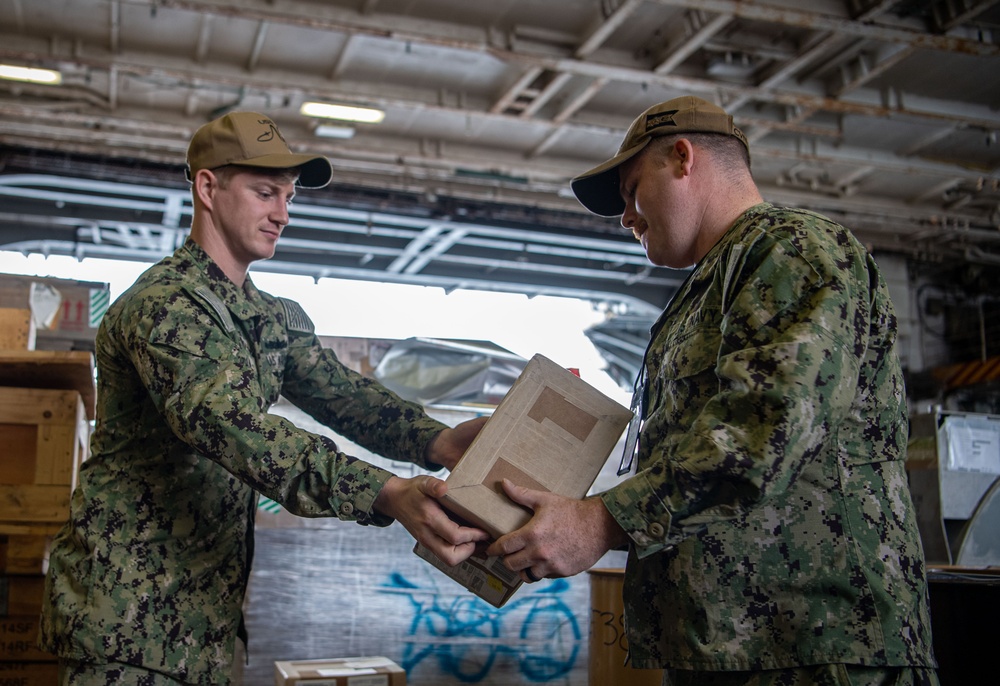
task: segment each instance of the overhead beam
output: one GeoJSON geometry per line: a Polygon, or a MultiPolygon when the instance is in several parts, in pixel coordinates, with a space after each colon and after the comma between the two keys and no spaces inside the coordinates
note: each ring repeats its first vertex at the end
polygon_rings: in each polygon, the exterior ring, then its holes
{"type": "MultiPolygon", "coordinates": [[[[491,39],[489,30],[386,14],[362,14],[320,4],[289,1],[276,5],[249,6],[238,0],[118,0],[124,3],[177,9],[201,13],[293,24],[329,31],[355,32],[377,37],[448,46],[472,51],[503,50],[491,39]]],[[[927,49],[982,55],[1000,55],[1000,45],[955,35],[933,35],[906,27],[870,23],[851,19],[845,7],[840,15],[820,13],[797,7],[765,3],[758,0],[649,0],[663,5],[703,11],[783,25],[843,33],[886,42],[908,44],[927,49]]],[[[632,0],[628,0],[626,8],[632,8],[632,0]]]]}
{"type": "Polygon", "coordinates": [[[258,25],[254,40],[246,66],[247,71],[252,73],[256,68],[266,39],[268,28],[268,23],[262,20],[258,25]]]}
{"type": "Polygon", "coordinates": [[[883,53],[871,56],[863,52],[840,67],[838,83],[829,89],[830,95],[838,98],[861,87],[870,81],[884,74],[914,53],[915,48],[908,46],[894,46],[887,54],[883,53]]]}
{"type": "MultiPolygon", "coordinates": [[[[527,75],[538,70],[570,73],[591,78],[637,83],[657,82],[666,87],[696,93],[721,94],[729,99],[740,98],[838,113],[847,113],[881,118],[904,115],[989,129],[1000,127],[1000,114],[986,107],[942,105],[935,109],[899,106],[890,108],[879,102],[867,102],[859,98],[849,101],[807,92],[775,91],[754,86],[744,86],[673,74],[654,74],[650,70],[533,54],[509,52],[503,54],[511,62],[523,65],[527,75]]],[[[416,91],[409,100],[387,97],[385,87],[368,93],[355,89],[345,90],[327,80],[304,75],[291,85],[287,80],[258,73],[251,74],[224,64],[194,65],[184,60],[174,60],[160,56],[154,59],[132,54],[109,56],[104,51],[82,47],[73,55],[52,55],[48,57],[76,62],[79,66],[107,70],[115,63],[122,75],[130,72],[140,76],[162,75],[183,82],[193,83],[202,82],[228,84],[237,92],[242,89],[282,93],[297,97],[304,91],[318,97],[350,99],[361,95],[376,103],[395,103],[401,106],[429,108],[439,105],[419,101],[416,91]]],[[[35,62],[39,54],[36,47],[17,48],[12,39],[0,48],[0,58],[13,58],[35,62]]],[[[445,108],[462,114],[489,115],[488,111],[470,112],[465,109],[445,108]]]]}
{"type": "Polygon", "coordinates": [[[986,10],[996,5],[998,0],[930,0],[931,12],[933,29],[940,32],[947,32],[964,23],[968,22],[978,16],[986,10]]]}
{"type": "Polygon", "coordinates": [[[732,18],[732,14],[722,14],[716,15],[710,19],[704,21],[702,12],[691,11],[688,18],[698,24],[692,33],[679,43],[672,45],[664,51],[664,58],[651,70],[657,74],[665,74],[672,71],[706,43],[729,23],[732,18]]]}
{"type": "MultiPolygon", "coordinates": [[[[153,124],[148,120],[109,116],[107,112],[96,111],[87,115],[57,111],[49,113],[27,105],[0,101],[0,114],[5,120],[4,133],[0,133],[0,139],[15,144],[31,139],[52,139],[69,151],[76,145],[92,146],[92,129],[100,125],[114,144],[104,149],[105,154],[114,153],[117,146],[124,150],[132,148],[163,162],[181,163],[186,145],[185,141],[194,133],[188,125],[153,124]],[[62,128],[71,123],[77,130],[75,139],[73,130],[62,128]]],[[[394,169],[401,159],[407,161],[409,177],[434,179],[434,170],[458,167],[508,170],[512,175],[528,173],[536,177],[533,183],[543,186],[549,182],[549,192],[555,194],[562,183],[580,170],[565,165],[538,161],[529,169],[525,168],[525,154],[509,151],[499,152],[485,160],[471,150],[464,155],[460,146],[453,144],[441,147],[434,157],[422,157],[417,151],[402,151],[397,141],[381,141],[370,137],[367,143],[365,154],[369,164],[377,164],[381,158],[394,169]]],[[[825,146],[817,158],[833,164],[873,164],[881,171],[896,173],[912,173],[979,178],[982,172],[926,160],[910,159],[868,151],[853,151],[837,146],[825,146]]],[[[349,146],[316,140],[309,145],[315,152],[328,155],[343,169],[363,169],[365,161],[357,158],[349,146]]],[[[738,122],[760,127],[781,128],[816,135],[835,133],[801,125],[744,118],[738,122]]],[[[593,134],[617,138],[622,132],[615,128],[567,123],[566,127],[593,134]]],[[[755,158],[778,157],[796,157],[798,153],[771,146],[757,146],[754,151],[755,158]]]]}
{"type": "Polygon", "coordinates": [[[487,113],[500,115],[508,110],[524,90],[542,74],[543,70],[541,67],[534,66],[526,68],[519,78],[497,98],[489,108],[487,113]]]}
{"type": "Polygon", "coordinates": [[[109,49],[112,54],[118,54],[120,47],[120,3],[116,0],[110,2],[109,13],[109,49]]]}
{"type": "MultiPolygon", "coordinates": [[[[708,11],[758,21],[810,29],[835,32],[890,43],[898,43],[920,48],[985,56],[1000,54],[1000,45],[957,35],[935,35],[905,27],[852,19],[845,10],[843,15],[824,14],[795,7],[761,2],[757,0],[650,0],[663,5],[708,11]]],[[[996,4],[994,0],[985,4],[996,4]]]]}
{"type": "Polygon", "coordinates": [[[614,31],[627,21],[644,0],[623,0],[607,19],[600,20],[591,33],[580,42],[575,51],[575,56],[579,59],[585,59],[601,46],[614,31]]]}
{"type": "Polygon", "coordinates": [[[851,11],[851,16],[854,20],[865,22],[872,20],[886,12],[899,2],[899,0],[849,0],[849,4],[851,11]]]}

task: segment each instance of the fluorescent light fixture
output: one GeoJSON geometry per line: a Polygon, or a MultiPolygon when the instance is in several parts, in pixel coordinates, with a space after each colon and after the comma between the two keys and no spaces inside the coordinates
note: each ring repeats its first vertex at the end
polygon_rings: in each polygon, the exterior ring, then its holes
{"type": "Polygon", "coordinates": [[[60,84],[62,77],[60,72],[48,69],[34,68],[4,64],[0,64],[0,78],[4,79],[36,83],[56,85],[60,84]]]}
{"type": "Polygon", "coordinates": [[[354,136],[355,131],[354,127],[322,124],[315,127],[313,132],[316,136],[329,138],[348,139],[354,136]]]}
{"type": "Polygon", "coordinates": [[[307,116],[334,119],[364,123],[379,123],[384,119],[385,113],[378,109],[313,102],[304,102],[300,109],[300,113],[307,116]]]}

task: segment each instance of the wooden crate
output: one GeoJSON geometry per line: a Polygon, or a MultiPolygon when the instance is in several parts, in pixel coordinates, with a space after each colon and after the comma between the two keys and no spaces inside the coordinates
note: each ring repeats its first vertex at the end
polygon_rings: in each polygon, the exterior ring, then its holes
{"type": "Polygon", "coordinates": [[[10,575],[0,574],[0,618],[12,615],[36,615],[40,614],[43,602],[45,576],[40,574],[22,575],[10,575]]]}
{"type": "Polygon", "coordinates": [[[48,554],[53,536],[58,532],[61,524],[25,524],[0,522],[0,574],[17,575],[44,575],[47,571],[48,554]]]}
{"type": "Polygon", "coordinates": [[[9,387],[68,390],[77,390],[82,396],[88,419],[93,420],[95,416],[96,390],[93,353],[85,351],[0,350],[0,386],[9,387]]]}
{"type": "MultiPolygon", "coordinates": [[[[80,393],[74,390],[49,390],[29,388],[0,387],[0,486],[65,486],[67,492],[74,487],[80,465],[89,453],[89,426],[80,393]]],[[[48,517],[33,521],[51,521],[48,517]]],[[[9,519],[1,514],[0,519],[9,519]]],[[[24,495],[30,498],[39,496],[24,495]]]]}
{"type": "Polygon", "coordinates": [[[69,517],[70,498],[82,463],[88,454],[89,426],[80,393],[74,390],[53,390],[28,388],[0,387],[0,574],[44,574],[47,570],[47,557],[52,537],[69,517]]]}
{"type": "Polygon", "coordinates": [[[36,328],[31,309],[23,308],[0,307],[0,349],[25,350],[33,350],[35,346],[36,328]]]}
{"type": "Polygon", "coordinates": [[[40,615],[36,613],[31,615],[13,615],[5,617],[0,617],[0,662],[55,662],[57,657],[38,648],[37,643],[39,632],[40,615]]]}
{"type": "Polygon", "coordinates": [[[8,485],[0,484],[0,521],[18,523],[61,523],[68,520],[71,493],[68,486],[38,485],[8,485]]]}
{"type": "Polygon", "coordinates": [[[8,684],[19,686],[51,686],[58,683],[58,664],[54,662],[0,662],[0,686],[8,684]]]}

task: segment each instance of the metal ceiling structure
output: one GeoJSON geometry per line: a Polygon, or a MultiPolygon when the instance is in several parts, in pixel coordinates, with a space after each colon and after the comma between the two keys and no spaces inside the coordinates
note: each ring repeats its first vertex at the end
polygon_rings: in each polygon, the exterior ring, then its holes
{"type": "Polygon", "coordinates": [[[1000,264],[1000,0],[976,0],[322,0],[0,0],[0,63],[56,69],[63,74],[59,86],[0,80],[0,245],[11,250],[152,260],[176,246],[191,217],[181,170],[187,141],[197,126],[229,110],[265,111],[279,123],[292,148],[329,155],[337,174],[330,188],[302,193],[279,255],[265,268],[302,274],[585,297],[626,315],[591,337],[623,342],[607,353],[634,365],[633,332],[668,300],[684,274],[649,266],[638,246],[612,221],[586,215],[569,192],[568,179],[613,154],[632,118],[652,103],[693,93],[727,107],[752,143],[755,177],[766,199],[820,211],[852,228],[873,249],[931,263],[1000,264]],[[337,140],[317,136],[320,121],[299,114],[300,104],[308,100],[380,107],[387,115],[380,125],[355,124],[353,138],[337,140]]]}

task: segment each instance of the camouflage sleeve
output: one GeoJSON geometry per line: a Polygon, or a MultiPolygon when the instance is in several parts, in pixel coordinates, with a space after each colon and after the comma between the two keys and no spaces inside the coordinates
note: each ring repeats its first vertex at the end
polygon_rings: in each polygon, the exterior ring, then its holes
{"type": "MultiPolygon", "coordinates": [[[[323,347],[312,331],[312,325],[303,311],[288,317],[289,346],[285,364],[282,394],[291,402],[321,423],[371,451],[389,458],[413,463],[432,471],[441,469],[440,465],[427,462],[425,453],[428,443],[447,425],[427,417],[420,405],[406,401],[377,382],[353,371],[340,362],[332,350],[323,347]]],[[[282,300],[285,307],[297,308],[297,304],[282,300]]]]}
{"type": "Polygon", "coordinates": [[[819,458],[830,435],[831,426],[848,413],[853,399],[868,328],[863,321],[867,291],[859,295],[859,284],[868,285],[852,249],[829,241],[820,245],[807,227],[783,238],[759,240],[744,258],[737,253],[728,264],[716,265],[716,287],[721,294],[714,317],[698,310],[689,329],[672,330],[667,339],[655,341],[651,351],[658,355],[665,380],[654,381],[654,395],[686,391],[692,395],[670,399],[691,415],[679,429],[661,413],[662,397],[651,406],[641,440],[651,442],[639,473],[600,496],[635,543],[639,557],[647,556],[698,532],[711,523],[735,517],[791,483],[809,461],[819,458]]]}
{"type": "Polygon", "coordinates": [[[367,524],[387,525],[392,521],[371,510],[376,496],[391,473],[339,452],[331,440],[300,429],[281,417],[268,413],[258,382],[256,364],[240,334],[221,325],[185,291],[177,289],[166,292],[155,287],[135,297],[123,323],[124,345],[154,404],[178,439],[219,464],[245,483],[300,516],[334,516],[367,524]]]}

